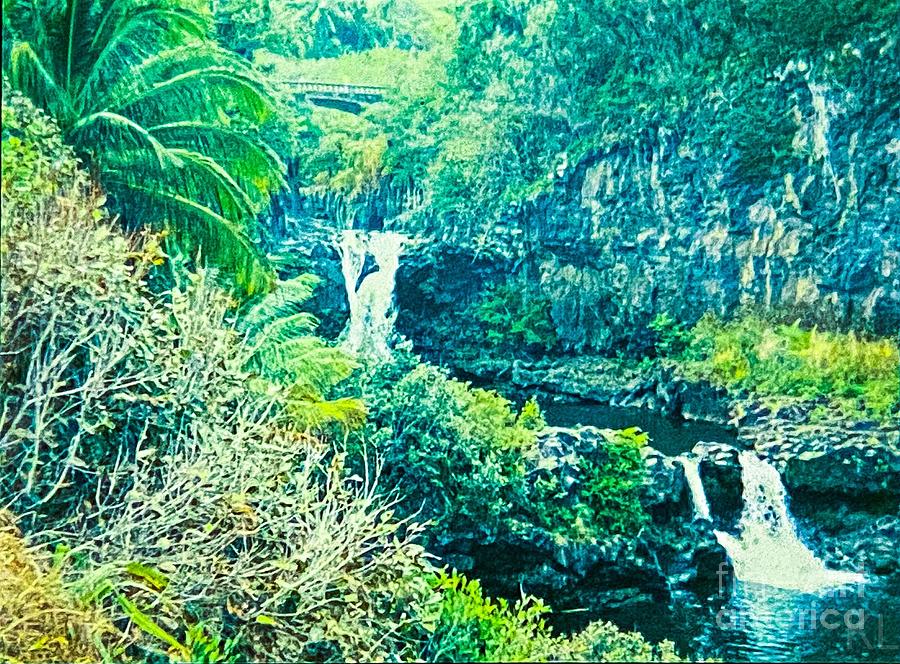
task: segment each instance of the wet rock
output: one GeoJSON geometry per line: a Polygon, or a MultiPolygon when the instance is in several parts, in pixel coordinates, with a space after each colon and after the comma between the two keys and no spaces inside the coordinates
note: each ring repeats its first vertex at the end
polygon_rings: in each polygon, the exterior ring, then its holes
{"type": "MultiPolygon", "coordinates": [[[[501,596],[517,597],[521,590],[545,598],[558,610],[587,608],[594,611],[604,606],[625,606],[651,601],[665,601],[672,589],[701,586],[716,578],[715,571],[725,560],[724,550],[716,542],[710,522],[694,521],[681,465],[653,448],[645,447],[642,453],[648,472],[640,500],[652,519],[636,537],[613,536],[604,540],[570,540],[529,520],[526,515],[519,515],[491,539],[470,534],[454,539],[451,533],[444,539],[439,554],[444,562],[479,577],[489,591],[501,596]]],[[[578,462],[585,457],[603,455],[609,442],[604,431],[591,427],[568,428],[557,427],[544,430],[539,437],[540,464],[551,469],[577,501],[578,462]]]]}
{"type": "Polygon", "coordinates": [[[739,450],[725,443],[701,441],[694,446],[692,452],[701,458],[698,469],[714,521],[721,529],[730,530],[735,527],[743,508],[743,489],[739,459],[739,450]]]}

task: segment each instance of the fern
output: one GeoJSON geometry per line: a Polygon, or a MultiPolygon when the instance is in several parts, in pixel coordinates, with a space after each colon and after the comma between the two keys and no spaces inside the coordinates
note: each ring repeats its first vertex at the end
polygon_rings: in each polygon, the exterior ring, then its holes
{"type": "Polygon", "coordinates": [[[67,140],[89,162],[129,228],[144,225],[172,227],[181,250],[232,273],[238,285],[250,295],[271,288],[272,271],[250,238],[251,224],[268,203],[270,194],[282,187],[284,168],[276,154],[256,134],[276,110],[271,96],[244,61],[208,40],[212,20],[203,4],[189,0],[4,0],[3,70],[9,81],[55,118],[67,140]]]}
{"type": "Polygon", "coordinates": [[[303,305],[311,296],[318,281],[317,277],[307,274],[290,280],[278,282],[272,292],[246,304],[239,321],[239,327],[245,335],[248,350],[246,368],[263,380],[263,384],[275,384],[285,389],[290,414],[303,425],[315,428],[331,422],[337,422],[349,427],[361,426],[365,418],[365,412],[361,403],[355,399],[328,400],[327,396],[337,384],[349,377],[358,365],[350,356],[313,335],[318,322],[314,316],[302,310],[303,305]]]}

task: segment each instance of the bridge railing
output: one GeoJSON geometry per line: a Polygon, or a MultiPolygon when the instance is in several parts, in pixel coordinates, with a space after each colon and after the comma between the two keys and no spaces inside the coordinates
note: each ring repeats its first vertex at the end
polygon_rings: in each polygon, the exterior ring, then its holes
{"type": "Polygon", "coordinates": [[[279,80],[278,84],[289,89],[296,94],[303,94],[314,93],[353,97],[359,96],[374,97],[383,97],[389,89],[385,86],[363,85],[323,82],[303,80],[279,80]]]}

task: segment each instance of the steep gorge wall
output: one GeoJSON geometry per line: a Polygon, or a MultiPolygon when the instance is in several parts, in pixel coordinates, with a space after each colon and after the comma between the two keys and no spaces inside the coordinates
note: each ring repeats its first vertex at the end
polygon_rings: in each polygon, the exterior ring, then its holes
{"type": "MultiPolygon", "coordinates": [[[[719,153],[708,138],[716,115],[693,117],[690,130],[648,130],[640,144],[593,153],[553,174],[553,191],[516,211],[495,233],[494,253],[483,249],[475,238],[447,227],[424,254],[407,257],[398,282],[402,329],[431,347],[441,343],[429,325],[446,320],[456,340],[466,323],[460,314],[487,283],[504,281],[511,272],[538,288],[548,299],[563,350],[604,352],[625,345],[661,311],[691,323],[708,310],[724,316],[747,304],[814,323],[894,334],[900,327],[900,101],[893,90],[877,91],[896,99],[876,114],[848,92],[819,85],[795,66],[782,73],[791,83],[791,156],[778,173],[748,173],[747,153],[732,146],[719,153]]],[[[769,136],[760,136],[758,149],[767,152],[769,136]]]]}

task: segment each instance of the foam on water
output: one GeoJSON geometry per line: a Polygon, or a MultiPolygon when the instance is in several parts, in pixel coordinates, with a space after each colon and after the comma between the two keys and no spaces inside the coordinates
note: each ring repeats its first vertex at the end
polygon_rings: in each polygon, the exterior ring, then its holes
{"type": "Polygon", "coordinates": [[[726,550],[734,568],[734,575],[742,581],[807,592],[843,585],[864,583],[867,579],[861,574],[828,569],[801,540],[797,532],[796,525],[788,510],[785,489],[777,469],[751,452],[743,451],[739,456],[742,472],[744,506],[739,525],[739,535],[735,536],[722,531],[714,531],[718,541],[726,550]]]}
{"type": "Polygon", "coordinates": [[[393,232],[347,230],[342,233],[338,246],[350,311],[350,317],[342,338],[345,347],[355,352],[366,352],[383,357],[389,355],[389,342],[397,315],[393,305],[395,279],[406,236],[393,232]],[[360,279],[367,255],[372,256],[378,269],[360,279]]]}

